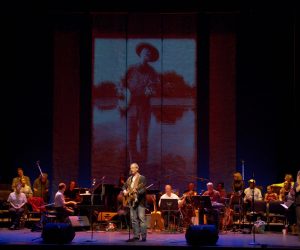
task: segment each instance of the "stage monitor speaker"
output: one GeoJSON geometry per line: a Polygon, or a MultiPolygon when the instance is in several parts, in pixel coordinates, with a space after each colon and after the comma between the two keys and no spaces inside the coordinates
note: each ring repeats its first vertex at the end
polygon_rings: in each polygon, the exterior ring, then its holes
{"type": "Polygon", "coordinates": [[[187,243],[191,245],[215,245],[218,240],[219,236],[218,237],[218,232],[215,225],[192,225],[187,228],[185,236],[187,243]]]}
{"type": "Polygon", "coordinates": [[[82,228],[86,228],[90,227],[90,223],[88,217],[86,216],[69,216],[70,222],[71,220],[71,224],[75,229],[82,228]]]}
{"type": "Polygon", "coordinates": [[[42,237],[44,242],[46,243],[61,244],[71,243],[75,236],[75,231],[71,224],[67,223],[47,223],[43,228],[41,237],[42,237]]]}

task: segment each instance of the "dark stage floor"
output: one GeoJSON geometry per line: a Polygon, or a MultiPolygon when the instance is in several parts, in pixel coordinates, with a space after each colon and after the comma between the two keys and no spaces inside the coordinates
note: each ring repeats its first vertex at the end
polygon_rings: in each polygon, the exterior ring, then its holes
{"type": "MultiPolygon", "coordinates": [[[[106,232],[98,231],[94,231],[93,234],[89,231],[77,231],[74,240],[69,244],[65,244],[63,248],[74,249],[100,248],[105,249],[133,248],[140,249],[141,247],[158,249],[173,248],[189,248],[190,246],[186,243],[185,234],[181,233],[159,232],[149,233],[146,242],[138,241],[129,243],[125,241],[128,239],[128,232],[124,230],[125,231],[106,232]]],[[[300,241],[297,236],[287,234],[286,236],[279,232],[267,232],[255,235],[255,242],[260,244],[255,246],[251,245],[254,239],[252,234],[247,234],[228,232],[226,233],[220,233],[216,246],[203,246],[200,248],[207,248],[211,249],[220,248],[226,249],[233,248],[262,248],[275,249],[279,248],[290,249],[300,249],[300,241]]],[[[12,248],[27,249],[53,249],[53,244],[44,244],[41,237],[41,232],[33,232],[29,229],[26,229],[11,231],[5,228],[0,228],[0,245],[5,245],[6,249],[12,248]]]]}

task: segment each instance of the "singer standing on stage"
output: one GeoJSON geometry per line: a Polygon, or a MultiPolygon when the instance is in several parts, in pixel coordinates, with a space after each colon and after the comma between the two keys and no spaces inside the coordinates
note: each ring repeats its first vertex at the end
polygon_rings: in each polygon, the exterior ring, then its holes
{"type": "Polygon", "coordinates": [[[133,230],[134,238],[131,240],[135,241],[139,240],[141,235],[142,241],[146,241],[147,233],[147,229],[145,212],[146,192],[146,178],[139,173],[139,167],[137,163],[132,163],[130,166],[130,176],[125,183],[122,189],[123,189],[124,198],[128,201],[127,205],[130,209],[130,216],[133,230]]]}

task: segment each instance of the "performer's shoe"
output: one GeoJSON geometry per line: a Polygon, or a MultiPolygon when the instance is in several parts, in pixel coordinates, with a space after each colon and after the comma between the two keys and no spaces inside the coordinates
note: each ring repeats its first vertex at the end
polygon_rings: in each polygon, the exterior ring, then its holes
{"type": "Polygon", "coordinates": [[[142,241],[145,242],[146,241],[146,237],[142,237],[142,241]]]}
{"type": "Polygon", "coordinates": [[[135,242],[139,240],[139,237],[135,237],[133,238],[129,239],[125,242],[135,242]]]}
{"type": "Polygon", "coordinates": [[[9,229],[11,230],[15,230],[16,228],[17,227],[13,224],[9,229]]]}

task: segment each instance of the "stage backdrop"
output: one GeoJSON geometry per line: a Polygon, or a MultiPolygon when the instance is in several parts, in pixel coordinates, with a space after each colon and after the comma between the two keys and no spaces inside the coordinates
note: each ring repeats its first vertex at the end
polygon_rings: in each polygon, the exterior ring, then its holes
{"type": "Polygon", "coordinates": [[[196,106],[197,72],[196,57],[197,51],[196,28],[196,15],[143,15],[126,16],[119,15],[109,16],[96,16],[93,33],[92,122],[92,163],[91,176],[99,180],[104,176],[107,183],[116,183],[119,176],[127,176],[130,163],[136,162],[140,165],[141,171],[148,179],[148,184],[155,184],[152,188],[161,189],[165,183],[170,183],[177,189],[182,192],[186,187],[188,180],[197,175],[196,156],[196,106]],[[176,31],[172,30],[175,22],[177,24],[176,31]]]}
{"type": "Polygon", "coordinates": [[[182,194],[189,182],[198,183],[198,191],[205,188],[206,182],[200,182],[197,178],[207,178],[214,182],[224,181],[226,187],[230,188],[233,172],[240,166],[236,166],[235,77],[235,56],[236,44],[234,19],[226,16],[214,16],[203,21],[197,14],[114,14],[98,13],[91,15],[92,25],[77,27],[64,27],[54,32],[53,149],[53,179],[52,186],[55,191],[59,182],[67,182],[71,179],[77,180],[80,186],[90,187],[93,179],[97,181],[104,180],[104,184],[117,184],[120,176],[128,176],[130,162],[136,162],[141,166],[141,171],[148,179],[148,185],[153,184],[152,189],[163,190],[164,184],[169,183],[182,194]]]}

